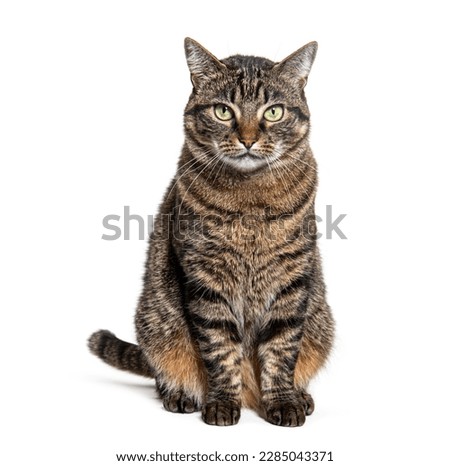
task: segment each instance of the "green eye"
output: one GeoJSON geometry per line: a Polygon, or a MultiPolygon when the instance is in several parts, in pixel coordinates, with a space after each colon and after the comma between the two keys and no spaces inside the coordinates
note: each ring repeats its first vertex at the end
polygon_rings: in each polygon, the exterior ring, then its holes
{"type": "Polygon", "coordinates": [[[280,105],[274,105],[265,111],[264,116],[264,117],[267,121],[274,122],[279,121],[283,116],[283,107],[280,105]]]}
{"type": "Polygon", "coordinates": [[[216,116],[219,120],[226,121],[230,120],[232,119],[234,115],[232,110],[227,106],[223,104],[219,104],[214,107],[214,111],[216,116]]]}

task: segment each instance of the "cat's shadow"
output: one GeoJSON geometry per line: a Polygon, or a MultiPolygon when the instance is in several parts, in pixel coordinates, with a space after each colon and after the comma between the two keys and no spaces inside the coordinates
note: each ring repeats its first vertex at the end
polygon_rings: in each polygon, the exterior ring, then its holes
{"type": "Polygon", "coordinates": [[[156,384],[153,382],[140,383],[136,382],[132,382],[124,380],[118,380],[105,378],[101,378],[96,381],[100,383],[118,387],[123,387],[127,389],[130,389],[141,396],[147,399],[150,399],[155,401],[159,401],[159,397],[156,390],[156,384]]]}

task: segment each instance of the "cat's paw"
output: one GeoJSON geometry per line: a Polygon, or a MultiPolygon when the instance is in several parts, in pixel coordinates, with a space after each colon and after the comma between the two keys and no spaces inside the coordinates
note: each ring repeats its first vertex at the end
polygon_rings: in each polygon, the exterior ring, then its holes
{"type": "Polygon", "coordinates": [[[166,410],[171,412],[178,413],[192,413],[201,409],[201,407],[193,398],[188,396],[184,392],[180,391],[178,392],[173,392],[163,397],[163,405],[166,410]]]}
{"type": "Polygon", "coordinates": [[[228,402],[216,401],[208,403],[203,407],[202,414],[202,418],[206,424],[223,426],[236,425],[240,418],[240,406],[235,402],[228,402]]]}
{"type": "Polygon", "coordinates": [[[314,412],[315,406],[314,401],[311,395],[304,390],[301,390],[299,395],[300,399],[300,401],[303,405],[305,414],[308,416],[312,414],[314,412]]]}
{"type": "Polygon", "coordinates": [[[284,402],[275,402],[277,403],[272,403],[265,408],[265,419],[269,422],[276,425],[290,427],[302,426],[305,421],[305,412],[303,403],[284,402]]]}

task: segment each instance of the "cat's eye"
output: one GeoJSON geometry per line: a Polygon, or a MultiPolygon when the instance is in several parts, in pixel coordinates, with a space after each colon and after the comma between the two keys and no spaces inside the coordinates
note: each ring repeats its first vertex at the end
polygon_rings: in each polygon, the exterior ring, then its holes
{"type": "Polygon", "coordinates": [[[264,117],[267,121],[272,122],[280,121],[283,116],[284,111],[283,110],[283,106],[279,105],[274,105],[266,110],[264,113],[264,117]]]}
{"type": "Polygon", "coordinates": [[[232,119],[234,115],[232,110],[227,106],[224,104],[219,104],[215,105],[214,110],[216,117],[220,120],[224,121],[228,121],[232,119]]]}

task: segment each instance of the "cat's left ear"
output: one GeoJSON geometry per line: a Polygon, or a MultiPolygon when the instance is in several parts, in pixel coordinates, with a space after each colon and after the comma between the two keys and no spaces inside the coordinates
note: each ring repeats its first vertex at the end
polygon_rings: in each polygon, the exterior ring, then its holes
{"type": "Polygon", "coordinates": [[[214,78],[217,74],[226,69],[226,66],[212,54],[197,42],[190,38],[186,38],[184,43],[187,62],[191,75],[191,79],[194,89],[200,88],[205,81],[209,81],[214,78]]]}
{"type": "Polygon", "coordinates": [[[278,71],[282,75],[286,76],[291,79],[300,81],[304,85],[305,85],[317,52],[318,43],[314,41],[307,44],[290,55],[282,61],[278,63],[274,66],[274,70],[278,71]]]}

